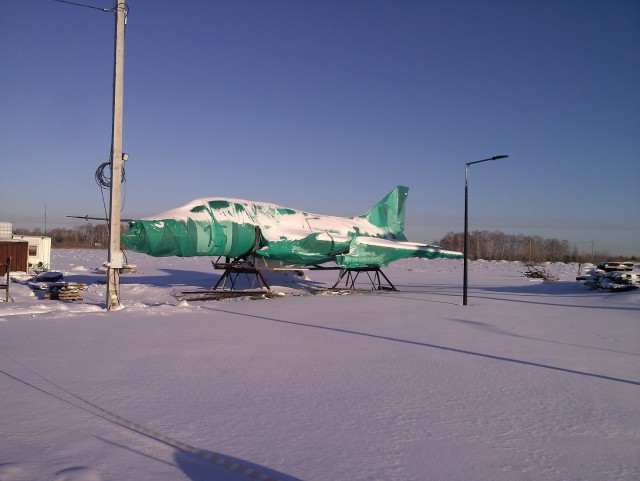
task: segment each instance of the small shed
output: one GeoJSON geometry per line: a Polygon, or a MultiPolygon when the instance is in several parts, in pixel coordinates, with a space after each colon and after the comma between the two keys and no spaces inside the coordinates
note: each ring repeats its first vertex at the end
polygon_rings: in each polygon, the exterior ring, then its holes
{"type": "MultiPolygon", "coordinates": [[[[0,264],[5,264],[8,258],[11,257],[10,271],[14,271],[27,272],[28,266],[28,251],[29,243],[25,240],[15,240],[0,240],[0,264]]],[[[6,275],[6,267],[2,266],[0,269],[0,275],[6,275]]]]}
{"type": "Polygon", "coordinates": [[[51,261],[51,238],[46,236],[40,236],[18,235],[13,234],[13,240],[23,240],[28,242],[28,267],[35,269],[49,270],[51,261]]]}

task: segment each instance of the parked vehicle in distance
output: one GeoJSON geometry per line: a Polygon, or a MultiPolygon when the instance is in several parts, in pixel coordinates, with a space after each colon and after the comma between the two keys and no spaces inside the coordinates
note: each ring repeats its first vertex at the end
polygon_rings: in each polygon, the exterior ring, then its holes
{"type": "Polygon", "coordinates": [[[602,270],[606,272],[617,271],[632,271],[635,267],[633,262],[626,262],[610,261],[605,262],[601,262],[597,264],[597,268],[602,270]]]}

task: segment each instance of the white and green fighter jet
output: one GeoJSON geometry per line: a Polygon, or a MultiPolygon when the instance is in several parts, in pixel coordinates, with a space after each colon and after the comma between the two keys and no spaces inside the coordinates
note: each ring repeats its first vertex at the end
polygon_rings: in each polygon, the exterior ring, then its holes
{"type": "Polygon", "coordinates": [[[122,244],[132,250],[155,256],[222,256],[240,258],[252,254],[260,258],[294,266],[307,266],[333,262],[343,268],[380,267],[399,259],[407,257],[438,258],[461,258],[463,253],[444,250],[437,246],[408,242],[404,234],[405,203],[408,193],[408,187],[398,186],[364,214],[354,217],[342,217],[309,213],[268,203],[225,198],[200,198],[187,203],[180,207],[143,219],[130,221],[130,227],[122,235],[122,244]]]}

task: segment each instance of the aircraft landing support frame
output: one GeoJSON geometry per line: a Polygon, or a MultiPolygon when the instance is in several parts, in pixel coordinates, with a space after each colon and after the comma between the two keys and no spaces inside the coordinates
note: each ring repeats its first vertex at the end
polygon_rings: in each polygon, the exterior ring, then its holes
{"type": "Polygon", "coordinates": [[[260,288],[271,290],[271,288],[258,268],[247,262],[231,261],[228,257],[224,263],[216,261],[212,261],[213,269],[224,269],[223,274],[211,290],[223,290],[227,289],[227,283],[229,283],[228,290],[235,290],[238,277],[243,273],[249,283],[249,289],[256,289],[256,282],[260,288]]]}
{"type": "Polygon", "coordinates": [[[388,290],[397,291],[395,287],[379,267],[370,266],[368,267],[362,267],[341,269],[337,280],[331,289],[336,289],[339,283],[344,279],[345,281],[345,289],[353,291],[357,290],[355,287],[355,283],[360,273],[365,272],[367,275],[372,286],[372,291],[388,290]],[[387,285],[383,285],[380,276],[386,281],[387,285]]]}
{"type": "Polygon", "coordinates": [[[224,262],[220,262],[220,257],[215,261],[211,260],[212,266],[216,269],[224,269],[223,274],[212,288],[184,291],[181,292],[180,300],[193,301],[199,301],[218,300],[228,298],[250,297],[251,298],[264,298],[273,297],[274,293],[258,268],[249,262],[244,258],[236,258],[232,260],[227,257],[224,262]],[[242,274],[244,274],[249,284],[249,289],[237,289],[236,285],[238,278],[242,274]]]}
{"type": "Polygon", "coordinates": [[[240,275],[244,274],[249,284],[249,289],[255,289],[257,284],[259,289],[265,289],[271,292],[271,288],[265,279],[260,270],[256,265],[254,251],[259,248],[259,243],[261,232],[260,226],[255,226],[255,236],[253,245],[247,253],[239,257],[231,258],[225,255],[225,262],[221,263],[220,260],[223,256],[219,256],[216,260],[211,262],[214,269],[224,269],[223,273],[212,289],[213,291],[222,290],[227,290],[234,291],[236,287],[236,283],[240,275]],[[254,260],[248,260],[249,256],[254,260]],[[229,286],[227,289],[227,282],[229,282],[229,286]]]}

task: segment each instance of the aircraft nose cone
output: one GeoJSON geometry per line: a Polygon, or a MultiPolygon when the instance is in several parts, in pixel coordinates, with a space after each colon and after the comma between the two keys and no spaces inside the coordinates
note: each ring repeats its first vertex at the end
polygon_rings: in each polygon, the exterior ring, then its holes
{"type": "Polygon", "coordinates": [[[147,250],[149,245],[148,240],[144,226],[142,223],[133,221],[125,232],[121,234],[121,241],[124,246],[136,252],[141,252],[145,253],[147,250]]]}

